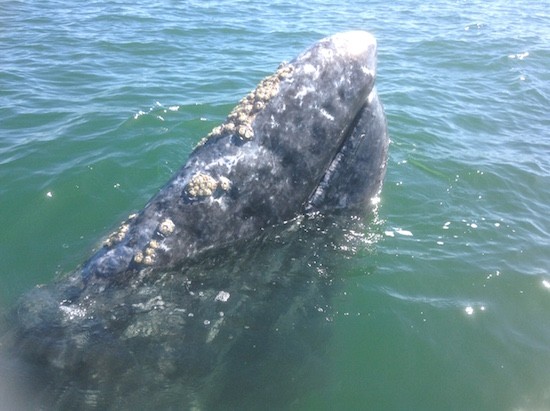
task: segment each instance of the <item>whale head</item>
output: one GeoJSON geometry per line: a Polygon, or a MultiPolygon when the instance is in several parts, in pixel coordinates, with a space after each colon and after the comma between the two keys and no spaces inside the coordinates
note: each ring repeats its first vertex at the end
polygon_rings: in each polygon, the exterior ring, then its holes
{"type": "Polygon", "coordinates": [[[146,206],[141,212],[121,224],[120,228],[108,238],[104,245],[83,267],[83,276],[106,278],[150,268],[173,268],[206,251],[255,237],[265,228],[282,223],[309,212],[329,212],[335,209],[370,208],[382,186],[387,156],[388,139],[385,115],[374,86],[376,73],[376,39],[370,34],[361,30],[335,34],[318,42],[265,79],[230,112],[225,122],[212,131],[191,154],[187,162],[146,206]]]}

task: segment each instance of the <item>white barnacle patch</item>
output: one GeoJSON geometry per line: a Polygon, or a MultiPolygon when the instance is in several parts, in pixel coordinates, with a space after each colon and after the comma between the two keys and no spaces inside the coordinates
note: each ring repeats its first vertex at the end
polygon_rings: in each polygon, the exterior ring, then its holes
{"type": "Polygon", "coordinates": [[[242,123],[239,127],[237,132],[239,136],[242,140],[249,140],[253,138],[254,136],[254,132],[250,124],[242,123]]]}
{"type": "Polygon", "coordinates": [[[263,110],[271,99],[279,93],[280,85],[281,81],[288,79],[294,70],[293,66],[287,63],[282,63],[274,74],[263,79],[256,88],[242,99],[239,103],[229,114],[225,122],[221,125],[216,127],[208,134],[206,138],[200,141],[198,145],[202,145],[211,137],[216,137],[224,135],[235,135],[245,142],[254,138],[254,130],[252,126],[254,120],[257,114],[263,110]]]}
{"type": "Polygon", "coordinates": [[[215,301],[226,302],[228,301],[230,297],[230,293],[222,290],[222,291],[219,292],[214,299],[215,301]]]}
{"type": "Polygon", "coordinates": [[[262,110],[265,107],[265,103],[262,101],[257,101],[254,105],[254,109],[258,111],[262,110]]]}
{"type": "Polygon", "coordinates": [[[157,240],[153,239],[149,242],[148,246],[152,249],[156,249],[160,247],[160,243],[157,240]]]}
{"type": "Polygon", "coordinates": [[[137,252],[133,259],[135,263],[140,264],[143,262],[143,258],[144,258],[143,254],[140,250],[140,252],[137,252]]]}
{"type": "Polygon", "coordinates": [[[284,79],[290,77],[293,71],[293,66],[287,63],[287,62],[283,62],[279,65],[278,69],[275,74],[281,79],[284,79]]]}
{"type": "Polygon", "coordinates": [[[109,247],[119,243],[124,239],[129,230],[130,226],[130,225],[126,223],[122,223],[116,231],[110,234],[109,236],[103,243],[104,246],[109,247]]]}
{"type": "MultiPolygon", "coordinates": [[[[163,245],[156,239],[151,239],[143,250],[138,252],[134,256],[133,261],[138,264],[151,265],[155,263],[157,256],[157,250],[163,250],[163,245]]],[[[172,230],[173,232],[173,224],[167,223],[172,220],[167,219],[160,224],[158,230],[160,233],[162,229],[166,233],[172,230]]]]}
{"type": "Polygon", "coordinates": [[[117,234],[117,240],[121,241],[125,236],[129,230],[129,225],[127,224],[122,224],[117,234]]]}
{"type": "Polygon", "coordinates": [[[216,194],[216,198],[222,192],[228,192],[231,188],[232,183],[230,179],[224,176],[222,176],[217,179],[209,175],[199,172],[198,172],[190,180],[185,189],[187,193],[191,198],[202,197],[208,197],[216,194]]]}
{"type": "Polygon", "coordinates": [[[222,176],[219,179],[219,186],[222,190],[226,192],[230,190],[231,188],[232,183],[231,180],[226,177],[222,176]]]}
{"type": "Polygon", "coordinates": [[[134,221],[139,214],[135,213],[130,215],[129,215],[127,219],[119,226],[117,230],[110,234],[108,238],[104,240],[103,245],[107,247],[110,247],[121,242],[126,236],[130,229],[130,223],[134,221]]]}
{"type": "Polygon", "coordinates": [[[192,197],[204,197],[212,195],[218,186],[218,182],[212,177],[206,174],[198,172],[191,179],[186,188],[187,193],[192,197]]]}
{"type": "Polygon", "coordinates": [[[230,134],[235,132],[235,128],[236,128],[235,124],[231,122],[229,122],[223,125],[223,132],[229,133],[230,134]]]}
{"type": "Polygon", "coordinates": [[[175,226],[174,222],[169,218],[167,218],[159,224],[158,228],[158,232],[165,236],[170,234],[174,231],[175,227],[175,226]]]}
{"type": "Polygon", "coordinates": [[[221,134],[222,130],[222,126],[218,126],[213,129],[212,128],[211,134],[216,135],[217,135],[221,134]]]}

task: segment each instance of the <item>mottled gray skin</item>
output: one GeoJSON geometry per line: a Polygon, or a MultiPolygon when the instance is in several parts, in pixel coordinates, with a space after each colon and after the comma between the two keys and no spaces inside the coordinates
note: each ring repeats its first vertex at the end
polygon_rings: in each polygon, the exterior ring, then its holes
{"type": "Polygon", "coordinates": [[[300,364],[322,350],[328,328],[331,287],[330,266],[336,259],[340,234],[367,231],[354,219],[348,218],[350,209],[362,213],[371,207],[380,190],[385,171],[388,143],[385,116],[374,87],[376,48],[375,38],[364,32],[350,32],[323,39],[265,80],[230,113],[228,120],[199,145],[182,168],[139,214],[130,217],[81,268],[49,285],[37,287],[22,297],[7,319],[8,325],[0,341],[0,397],[9,409],[131,410],[136,409],[246,409],[268,397],[273,409],[284,408],[286,400],[279,392],[301,394],[310,381],[313,385],[322,361],[312,358],[313,370],[300,364]],[[289,376],[303,373],[300,384],[289,376]]]}
{"type": "Polygon", "coordinates": [[[125,272],[151,268],[171,269],[209,249],[221,247],[235,241],[254,237],[265,227],[287,221],[307,211],[358,206],[369,202],[380,190],[384,173],[388,140],[384,114],[374,88],[376,55],[376,41],[369,33],[348,31],[320,41],[289,63],[284,74],[276,78],[275,95],[261,103],[262,107],[250,121],[252,136],[245,139],[236,132],[222,132],[212,136],[194,151],[185,165],[127,226],[116,241],[110,241],[85,264],[82,270],[85,277],[113,277],[125,272]],[[190,187],[194,176],[204,175],[218,186],[200,195],[190,187]],[[154,247],[148,247],[152,239],[154,247]]]}

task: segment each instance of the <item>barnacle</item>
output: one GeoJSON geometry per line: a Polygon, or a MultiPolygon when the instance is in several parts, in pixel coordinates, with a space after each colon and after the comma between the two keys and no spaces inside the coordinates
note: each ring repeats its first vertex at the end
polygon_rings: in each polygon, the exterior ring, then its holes
{"type": "Polygon", "coordinates": [[[143,257],[144,257],[142,252],[137,252],[135,256],[134,257],[134,262],[140,264],[143,262],[143,257]]]}
{"type": "Polygon", "coordinates": [[[175,228],[175,224],[173,222],[170,218],[167,218],[159,224],[158,228],[158,232],[164,235],[168,235],[172,233],[173,232],[175,228]]]}
{"type": "Polygon", "coordinates": [[[254,132],[252,126],[248,124],[241,124],[238,129],[238,133],[239,137],[243,140],[248,140],[254,137],[254,132]]]}
{"type": "MultiPolygon", "coordinates": [[[[151,239],[148,244],[144,251],[140,251],[136,253],[133,259],[135,263],[140,264],[151,265],[155,262],[156,256],[156,250],[160,247],[160,243],[155,239],[151,239]]],[[[167,229],[168,225],[161,227],[167,229]]],[[[159,225],[159,232],[161,228],[159,225]]],[[[166,223],[166,219],[163,223],[166,223]]]]}
{"type": "Polygon", "coordinates": [[[129,231],[129,224],[125,223],[122,223],[117,230],[109,235],[109,236],[103,243],[104,246],[109,247],[121,242],[129,231]]]}
{"type": "Polygon", "coordinates": [[[191,179],[186,188],[188,194],[192,197],[200,197],[209,196],[213,194],[217,187],[218,183],[214,178],[206,174],[198,172],[191,179]]]}
{"type": "Polygon", "coordinates": [[[227,177],[221,176],[219,179],[219,187],[224,191],[229,191],[231,187],[231,179],[230,181],[227,177]]]}
{"type": "Polygon", "coordinates": [[[222,125],[214,128],[207,136],[199,142],[199,146],[204,144],[210,137],[236,133],[237,136],[244,141],[250,140],[254,138],[254,131],[252,124],[256,116],[279,91],[280,82],[291,76],[293,70],[293,66],[287,63],[282,63],[274,74],[263,79],[255,89],[240,100],[239,104],[231,111],[222,125]]]}
{"type": "Polygon", "coordinates": [[[137,218],[138,214],[134,212],[134,214],[129,215],[127,219],[119,226],[117,230],[110,234],[108,238],[103,241],[103,246],[110,247],[121,242],[129,231],[130,227],[130,223],[137,218]]]}

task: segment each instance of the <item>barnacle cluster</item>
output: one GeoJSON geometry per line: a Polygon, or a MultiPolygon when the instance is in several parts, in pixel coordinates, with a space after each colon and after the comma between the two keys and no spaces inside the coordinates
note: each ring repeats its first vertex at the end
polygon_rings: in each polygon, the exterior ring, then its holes
{"type": "Polygon", "coordinates": [[[128,219],[121,224],[116,231],[110,234],[108,238],[103,241],[103,246],[110,247],[119,243],[124,239],[130,228],[130,224],[137,216],[137,214],[133,214],[128,217],[128,219]]]}
{"type": "Polygon", "coordinates": [[[139,264],[150,265],[154,264],[157,258],[158,252],[163,249],[162,247],[161,239],[171,234],[175,229],[175,224],[170,218],[166,218],[159,224],[155,233],[156,238],[152,238],[147,244],[142,251],[139,251],[135,254],[133,259],[135,263],[139,264]]]}
{"type": "Polygon", "coordinates": [[[211,196],[218,188],[224,191],[228,191],[231,187],[231,181],[226,177],[222,176],[217,180],[213,177],[207,174],[200,172],[194,174],[186,187],[187,194],[191,197],[204,197],[211,196]]]}
{"type": "Polygon", "coordinates": [[[155,261],[157,254],[157,250],[160,246],[160,244],[157,240],[153,239],[149,241],[149,242],[143,252],[138,252],[134,257],[134,261],[139,264],[152,265],[155,261]]]}
{"type": "Polygon", "coordinates": [[[261,111],[272,98],[278,93],[280,82],[291,75],[293,70],[292,64],[282,63],[274,74],[263,79],[255,89],[242,99],[236,107],[232,110],[223,124],[213,129],[198,145],[204,144],[208,138],[219,136],[226,134],[236,134],[241,140],[246,141],[254,138],[254,132],[252,123],[257,113],[261,111]]]}
{"type": "Polygon", "coordinates": [[[192,177],[186,188],[189,195],[193,197],[200,197],[209,196],[213,194],[217,187],[218,183],[216,179],[209,175],[199,172],[192,177]]]}
{"type": "Polygon", "coordinates": [[[175,227],[175,226],[174,222],[169,218],[167,218],[161,222],[157,228],[158,232],[165,236],[170,234],[174,231],[175,227]]]}

